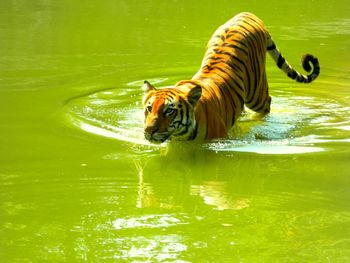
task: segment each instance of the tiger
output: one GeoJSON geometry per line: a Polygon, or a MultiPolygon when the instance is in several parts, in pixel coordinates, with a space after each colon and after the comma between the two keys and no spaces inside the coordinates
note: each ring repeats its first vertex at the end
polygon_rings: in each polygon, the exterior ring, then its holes
{"type": "Polygon", "coordinates": [[[266,53],[270,55],[276,64],[289,78],[302,83],[309,83],[313,81],[319,76],[320,68],[318,60],[315,56],[307,54],[302,57],[302,67],[310,74],[304,75],[295,70],[284,58],[274,42],[261,19],[251,13],[245,12],[238,14],[217,29],[209,40],[205,54],[199,69],[190,80],[181,80],[173,86],[161,88],[156,88],[146,80],[142,87],[144,95],[142,100],[145,118],[144,123],[144,136],[149,142],[161,143],[167,140],[187,140],[203,141],[228,137],[228,132],[244,110],[244,106],[258,113],[266,114],[270,112],[271,101],[265,69],[266,53]]]}

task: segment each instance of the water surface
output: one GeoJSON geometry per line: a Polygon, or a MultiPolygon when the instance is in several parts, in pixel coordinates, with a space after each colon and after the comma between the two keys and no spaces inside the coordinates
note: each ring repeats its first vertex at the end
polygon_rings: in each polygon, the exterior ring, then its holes
{"type": "Polygon", "coordinates": [[[5,0],[0,3],[0,176],[0,262],[348,262],[350,258],[350,194],[349,190],[350,132],[350,96],[349,61],[350,9],[346,1],[302,2],[206,1],[199,4],[186,1],[119,1],[75,3],[71,1],[17,1],[5,0]],[[301,71],[300,56],[308,52],[318,56],[321,66],[321,76],[311,85],[298,84],[285,77],[268,57],[267,70],[273,103],[271,113],[265,117],[246,111],[227,139],[203,143],[150,144],[142,138],[141,84],[145,78],[158,87],[170,85],[192,76],[199,67],[207,41],[214,30],[232,16],[240,11],[250,11],[262,18],[283,54],[294,67],[301,71]]]}

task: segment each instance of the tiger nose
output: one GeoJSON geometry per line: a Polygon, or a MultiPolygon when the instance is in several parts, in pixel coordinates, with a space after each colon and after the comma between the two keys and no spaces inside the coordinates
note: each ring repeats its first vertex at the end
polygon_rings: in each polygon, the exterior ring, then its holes
{"type": "Polygon", "coordinates": [[[144,132],[147,137],[147,135],[151,136],[158,130],[158,126],[156,125],[149,125],[144,128],[144,132]]]}

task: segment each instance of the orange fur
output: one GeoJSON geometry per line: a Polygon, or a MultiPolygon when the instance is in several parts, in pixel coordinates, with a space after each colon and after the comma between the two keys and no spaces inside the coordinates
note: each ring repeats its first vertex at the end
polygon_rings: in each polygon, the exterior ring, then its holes
{"type": "Polygon", "coordinates": [[[265,65],[266,52],[269,52],[276,63],[289,77],[299,82],[309,83],[317,77],[319,73],[318,60],[311,55],[307,55],[303,62],[304,69],[311,68],[308,64],[312,63],[314,70],[309,76],[302,75],[293,69],[284,59],[272,40],[262,21],[254,15],[249,13],[240,13],[218,28],[209,41],[205,55],[200,68],[191,80],[180,81],[172,88],[156,89],[146,81],[143,88],[146,92],[143,101],[145,109],[145,136],[148,140],[160,142],[170,139],[191,140],[201,140],[227,137],[228,132],[243,110],[244,105],[257,112],[266,113],[270,112],[271,97],[269,96],[265,65]]]}

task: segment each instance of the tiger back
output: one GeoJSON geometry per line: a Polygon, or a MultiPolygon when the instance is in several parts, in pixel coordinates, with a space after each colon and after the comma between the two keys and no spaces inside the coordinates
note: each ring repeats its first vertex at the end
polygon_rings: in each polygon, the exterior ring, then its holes
{"type": "Polygon", "coordinates": [[[146,81],[143,87],[145,94],[143,101],[145,112],[144,134],[147,140],[158,142],[162,142],[168,139],[191,140],[202,140],[227,137],[228,132],[240,115],[245,105],[252,110],[261,113],[269,113],[271,102],[265,68],[266,53],[268,52],[281,70],[289,77],[299,82],[308,83],[312,81],[319,75],[320,69],[317,58],[311,55],[307,55],[303,57],[302,65],[305,70],[311,71],[310,62],[313,69],[312,73],[306,76],[301,74],[292,68],[280,53],[263,23],[259,18],[250,13],[240,13],[218,28],[210,39],[200,68],[191,80],[184,80],[179,82],[172,87],[158,90],[146,81]]]}

